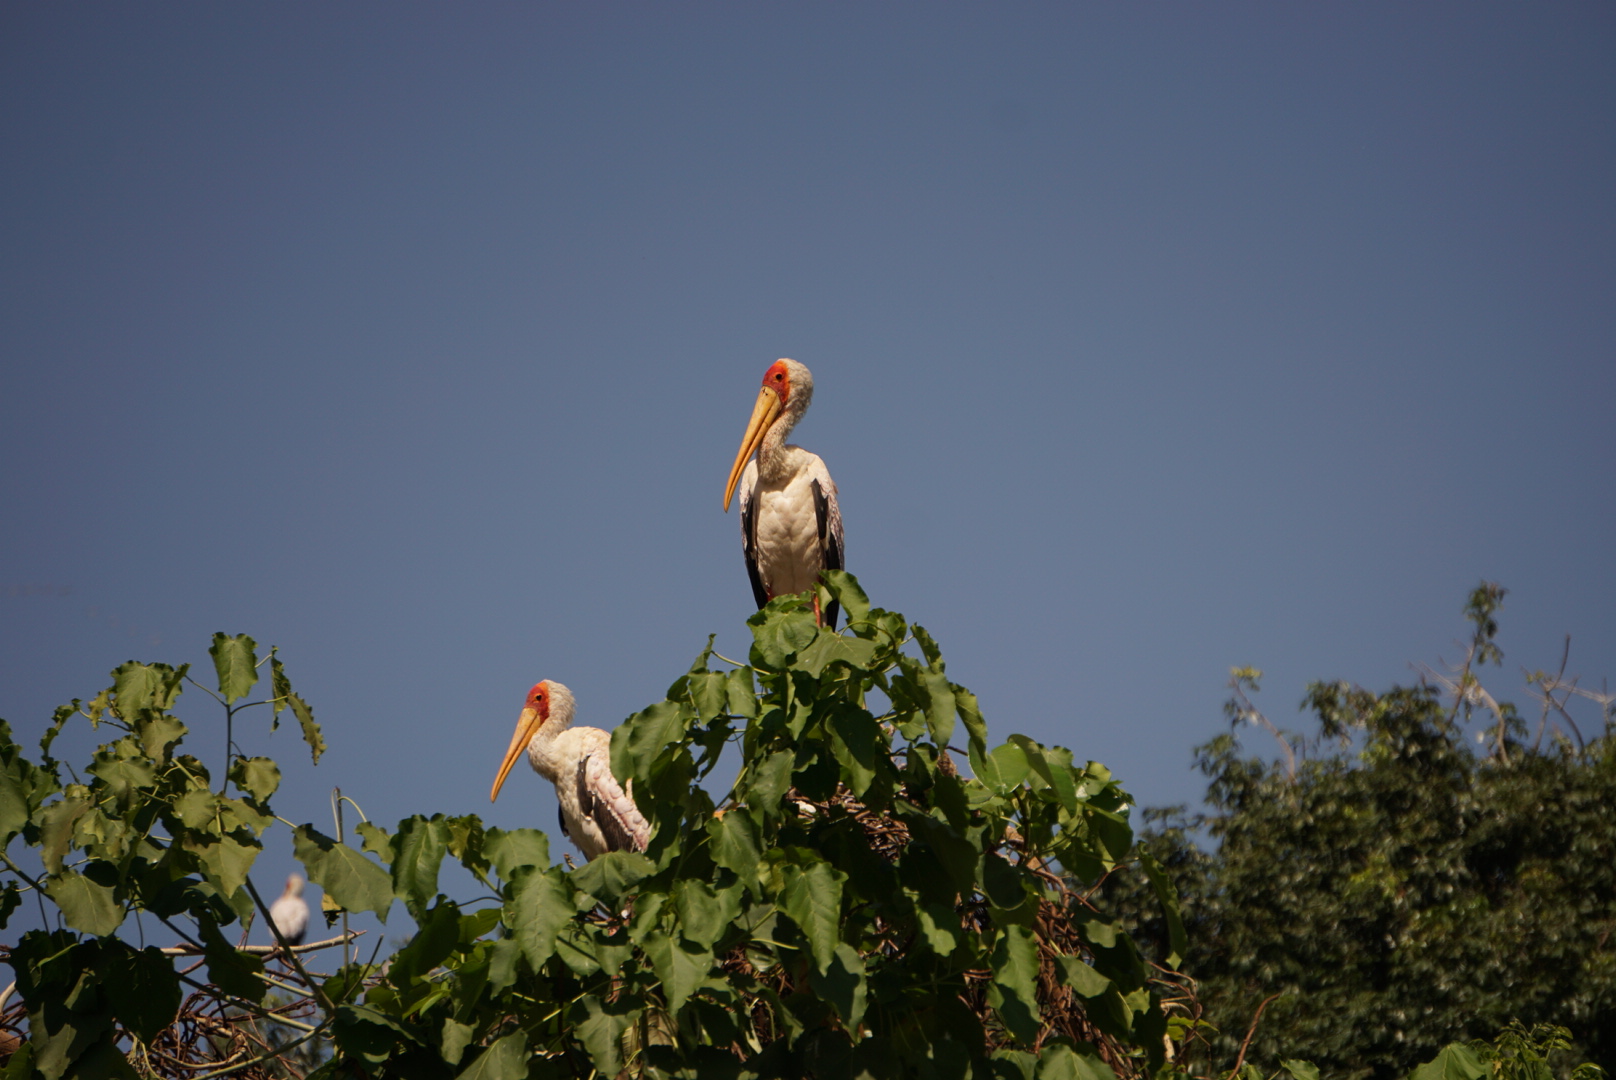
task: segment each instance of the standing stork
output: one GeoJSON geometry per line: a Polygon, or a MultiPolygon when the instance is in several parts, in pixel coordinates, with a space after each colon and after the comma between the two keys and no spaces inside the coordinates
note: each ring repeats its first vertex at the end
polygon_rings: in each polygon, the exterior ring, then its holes
{"type": "Polygon", "coordinates": [[[607,851],[645,851],[649,836],[649,826],[632,799],[613,776],[610,765],[610,733],[595,727],[571,727],[575,708],[573,694],[558,681],[546,680],[532,686],[490,793],[494,802],[517,759],[524,751],[532,768],[556,787],[562,832],[591,860],[607,851]]]}
{"type": "Polygon", "coordinates": [[[811,404],[813,381],[807,366],[790,359],[780,359],[767,370],[750,420],[727,481],[724,502],[726,514],[738,483],[744,556],[755,599],[760,609],[776,596],[813,590],[816,621],[834,629],[839,605],[832,600],[822,618],[817,587],[823,570],[844,568],[844,534],[835,485],[820,457],[784,440],[811,404]]]}

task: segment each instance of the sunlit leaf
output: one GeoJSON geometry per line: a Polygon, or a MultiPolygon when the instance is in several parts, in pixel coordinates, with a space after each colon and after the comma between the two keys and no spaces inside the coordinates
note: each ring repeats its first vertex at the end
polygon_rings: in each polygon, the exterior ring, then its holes
{"type": "Polygon", "coordinates": [[[742,887],[737,884],[725,889],[716,890],[707,882],[690,879],[679,879],[673,886],[672,899],[678,918],[680,931],[689,942],[705,949],[711,949],[739,915],[742,897],[742,887]]]}
{"type": "Polygon", "coordinates": [[[237,758],[232,765],[230,779],[241,789],[246,791],[259,801],[266,799],[278,789],[281,779],[281,773],[276,762],[268,757],[237,758]]]}
{"type": "Polygon", "coordinates": [[[255,640],[245,634],[229,636],[215,632],[209,652],[212,657],[218,678],[218,688],[227,703],[233,703],[246,695],[258,680],[255,640]]]}
{"type": "Polygon", "coordinates": [[[1032,1042],[1037,1036],[1040,1016],[1036,994],[1038,967],[1037,941],[1032,931],[1021,925],[1009,925],[1000,930],[991,959],[993,974],[988,993],[988,999],[1007,1029],[1024,1042],[1032,1042]]]}
{"type": "Polygon", "coordinates": [[[576,910],[571,887],[564,881],[560,870],[525,867],[514,871],[509,892],[511,898],[504,904],[504,921],[532,968],[538,971],[554,952],[556,934],[573,916],[576,910]]]}
{"type": "Polygon", "coordinates": [[[1409,1080],[1482,1080],[1489,1075],[1489,1070],[1472,1049],[1461,1043],[1450,1043],[1432,1060],[1416,1067],[1409,1076],[1409,1080]]]}
{"type": "Polygon", "coordinates": [[[656,865],[644,855],[629,851],[606,852],[592,860],[572,874],[572,885],[583,893],[614,904],[643,879],[655,871],[656,865]]]}
{"type": "Polygon", "coordinates": [[[807,939],[817,967],[822,974],[832,960],[839,939],[842,889],[846,875],[823,861],[809,855],[804,858],[805,866],[788,864],[783,867],[784,885],[779,897],[779,907],[799,928],[807,939]]]}
{"type": "Polygon", "coordinates": [[[542,869],[550,866],[549,837],[540,830],[525,828],[506,831],[496,827],[488,829],[483,845],[483,853],[502,879],[509,881],[519,867],[532,866],[542,869]]]}
{"type": "Polygon", "coordinates": [[[1055,956],[1055,961],[1063,982],[1082,998],[1095,998],[1114,988],[1112,981],[1102,975],[1078,956],[1055,956]]]}

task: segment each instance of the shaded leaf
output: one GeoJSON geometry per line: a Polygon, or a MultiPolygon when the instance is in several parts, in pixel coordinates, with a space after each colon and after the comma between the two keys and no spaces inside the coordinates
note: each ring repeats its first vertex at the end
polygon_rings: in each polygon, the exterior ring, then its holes
{"type": "Polygon", "coordinates": [[[181,986],[172,961],[155,946],[138,950],[125,946],[112,954],[102,983],[118,1021],[144,1042],[149,1042],[177,1016],[182,997],[181,986]]]}
{"type": "Polygon", "coordinates": [[[547,835],[539,830],[524,828],[506,831],[496,827],[488,829],[483,844],[483,854],[501,878],[510,881],[519,867],[528,866],[544,869],[550,866],[549,841],[547,835]]]}
{"type": "Polygon", "coordinates": [[[644,855],[628,851],[605,852],[571,874],[573,886],[585,894],[610,903],[616,903],[641,881],[656,870],[656,865],[644,855]]]}
{"type": "Polygon", "coordinates": [[[1148,852],[1141,846],[1138,850],[1138,856],[1161,906],[1169,929],[1170,951],[1165,961],[1176,970],[1188,948],[1187,937],[1182,918],[1177,891],[1165,868],[1148,852]]]}
{"type": "Polygon", "coordinates": [[[240,952],[227,943],[217,925],[210,919],[199,920],[198,928],[204,947],[204,956],[208,969],[210,981],[225,992],[252,1002],[259,1002],[267,991],[266,985],[255,976],[263,972],[263,963],[258,957],[240,952]]]}
{"type": "Polygon", "coordinates": [[[817,968],[822,974],[831,962],[839,939],[842,887],[847,875],[809,853],[804,859],[806,867],[790,864],[783,866],[784,884],[778,900],[780,908],[798,927],[807,939],[817,968]]]}
{"type": "Polygon", "coordinates": [[[100,936],[110,935],[123,923],[125,915],[123,908],[117,901],[113,889],[94,882],[82,875],[69,870],[48,876],[45,883],[45,892],[59,908],[67,925],[84,933],[100,936]]]}
{"type": "Polygon", "coordinates": [[[430,819],[416,815],[400,821],[393,839],[392,888],[414,918],[420,920],[427,906],[437,894],[437,884],[441,863],[447,851],[448,830],[440,814],[430,819]]]}
{"type": "Polygon", "coordinates": [[[1009,925],[1000,930],[991,959],[993,975],[987,997],[1008,1030],[1021,1040],[1030,1043],[1036,1038],[1039,1026],[1039,1011],[1036,996],[1036,982],[1038,971],[1037,942],[1031,930],[1021,925],[1009,925]]]}
{"type": "Polygon", "coordinates": [[[705,980],[713,962],[712,954],[704,949],[691,949],[676,940],[674,935],[659,932],[647,936],[643,946],[660,982],[671,1013],[677,1013],[694,990],[705,980]]]}
{"type": "Polygon", "coordinates": [[[753,887],[757,879],[757,867],[760,856],[760,842],[756,824],[744,810],[733,810],[710,818],[705,826],[710,838],[712,858],[717,865],[734,871],[743,883],[753,887]]]}
{"type": "Polygon", "coordinates": [[[351,912],[373,911],[384,923],[394,897],[390,874],[379,865],[352,848],[323,835],[307,824],[294,829],[294,855],[305,866],[309,880],[317,884],[343,908],[351,912]]]}
{"type": "Polygon", "coordinates": [[[816,968],[809,969],[809,981],[816,995],[833,1006],[848,1032],[856,1032],[865,1012],[867,992],[865,962],[856,949],[844,942],[838,942],[835,946],[832,962],[822,971],[816,968]]]}
{"type": "Polygon", "coordinates": [[[560,871],[525,867],[514,871],[510,891],[510,899],[504,904],[504,922],[532,968],[537,972],[554,953],[556,933],[574,916],[576,909],[571,888],[563,879],[560,871]]]}

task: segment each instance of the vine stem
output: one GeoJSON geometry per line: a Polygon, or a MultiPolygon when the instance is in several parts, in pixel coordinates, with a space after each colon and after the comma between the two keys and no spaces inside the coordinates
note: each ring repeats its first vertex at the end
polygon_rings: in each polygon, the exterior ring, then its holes
{"type": "Polygon", "coordinates": [[[1233,1080],[1243,1066],[1246,1053],[1253,1038],[1262,1014],[1268,1005],[1281,996],[1284,992],[1277,992],[1263,1000],[1256,1010],[1253,1019],[1242,1043],[1235,1063],[1229,1074],[1229,1080],[1233,1080]]]}

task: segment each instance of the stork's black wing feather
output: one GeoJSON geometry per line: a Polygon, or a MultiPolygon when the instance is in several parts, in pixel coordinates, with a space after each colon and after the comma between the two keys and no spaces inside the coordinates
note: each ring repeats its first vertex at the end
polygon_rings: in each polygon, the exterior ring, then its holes
{"type": "Polygon", "coordinates": [[[763,585],[759,571],[756,540],[757,510],[758,499],[755,488],[752,492],[748,492],[740,507],[743,536],[743,550],[748,575],[756,604],[760,609],[768,603],[769,597],[763,585]]]}
{"type": "MultiPolygon", "coordinates": [[[[845,570],[842,546],[842,532],[840,526],[839,515],[833,515],[831,503],[819,480],[815,479],[812,484],[817,523],[817,533],[824,560],[824,569],[845,570]]],[[[839,604],[833,600],[824,611],[824,625],[834,631],[839,612],[839,604]]]]}

